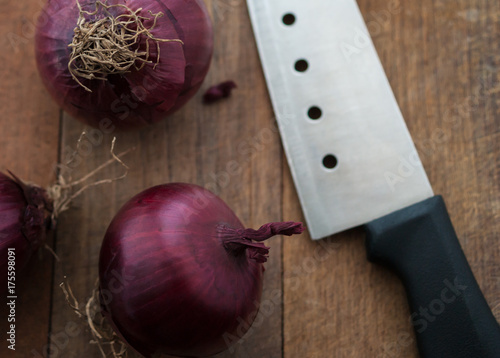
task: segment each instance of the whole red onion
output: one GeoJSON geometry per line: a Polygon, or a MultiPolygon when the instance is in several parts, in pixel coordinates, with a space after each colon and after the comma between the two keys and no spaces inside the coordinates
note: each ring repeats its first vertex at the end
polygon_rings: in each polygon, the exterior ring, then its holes
{"type": "Polygon", "coordinates": [[[8,253],[9,249],[14,249],[15,257],[15,268],[16,272],[21,271],[26,265],[32,255],[45,241],[47,232],[50,225],[50,213],[52,209],[51,201],[48,199],[44,190],[36,186],[27,185],[11,174],[12,178],[0,172],[0,270],[2,290],[5,290],[7,286],[8,268],[8,253]]]}
{"type": "MultiPolygon", "coordinates": [[[[98,20],[110,15],[114,18],[142,9],[137,15],[143,17],[142,22],[145,28],[149,29],[154,39],[144,34],[140,35],[137,43],[129,43],[131,50],[148,53],[150,62],[145,64],[143,68],[138,70],[133,67],[123,73],[103,75],[107,80],[79,78],[81,85],[74,79],[68,67],[72,50],[69,46],[73,41],[80,13],[77,0],[49,0],[41,13],[37,26],[35,43],[37,64],[42,79],[50,93],[61,107],[75,117],[92,126],[110,128],[113,124],[118,129],[131,129],[156,122],[178,109],[190,99],[200,87],[209,67],[213,50],[212,26],[205,6],[202,0],[112,0],[105,2],[106,6],[114,6],[105,11],[98,0],[78,0],[82,10],[89,12],[99,9],[96,15],[83,14],[87,24],[95,24],[98,20]],[[155,13],[161,15],[155,19],[155,13]],[[162,40],[176,40],[167,42],[162,40]]],[[[134,66],[141,67],[142,61],[135,61],[134,66]]],[[[127,25],[133,30],[135,25],[127,25]]]]}
{"type": "Polygon", "coordinates": [[[189,184],[176,183],[157,186],[144,191],[127,202],[116,215],[107,231],[101,248],[99,264],[101,303],[103,313],[120,336],[137,351],[147,357],[165,354],[186,357],[210,356],[227,348],[227,335],[239,337],[252,323],[257,313],[262,291],[264,266],[269,249],[261,241],[278,234],[289,235],[301,233],[304,229],[301,223],[290,222],[265,224],[259,230],[245,229],[232,210],[218,197],[201,187],[189,184]]]}

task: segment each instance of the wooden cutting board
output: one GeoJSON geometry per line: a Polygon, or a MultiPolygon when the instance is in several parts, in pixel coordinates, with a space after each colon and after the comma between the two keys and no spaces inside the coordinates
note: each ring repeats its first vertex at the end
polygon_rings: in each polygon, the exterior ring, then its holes
{"type": "MultiPolygon", "coordinates": [[[[67,305],[59,285],[62,273],[67,275],[78,299],[83,302],[91,292],[96,278],[100,243],[107,226],[117,209],[129,198],[141,190],[156,184],[179,181],[211,186],[228,203],[247,226],[256,227],[268,221],[303,219],[276,128],[245,4],[243,0],[206,0],[215,28],[215,52],[211,69],[202,90],[223,80],[232,79],[239,85],[232,98],[210,106],[201,104],[201,92],[179,112],[163,122],[135,133],[117,133],[117,151],[135,147],[124,159],[131,169],[126,179],[91,189],[74,202],[72,209],[61,216],[57,230],[50,242],[62,261],[56,266],[47,251],[35,257],[18,288],[16,352],[8,350],[4,334],[7,330],[6,309],[2,304],[0,357],[100,357],[97,348],[89,343],[91,336],[67,305]]],[[[434,189],[445,197],[452,220],[477,280],[496,316],[500,321],[500,147],[500,90],[499,77],[500,55],[500,3],[488,1],[406,1],[360,0],[359,4],[434,189]]],[[[393,273],[365,261],[363,230],[356,229],[316,243],[307,236],[271,239],[271,256],[267,265],[261,320],[234,350],[219,354],[218,358],[333,357],[418,357],[403,287],[393,273]]],[[[45,186],[54,181],[54,166],[76,147],[76,141],[85,127],[61,112],[46,93],[35,68],[33,46],[34,22],[43,2],[3,0],[0,6],[0,124],[2,132],[0,170],[10,169],[22,178],[45,186]]],[[[79,153],[86,159],[72,172],[76,179],[108,159],[112,135],[106,135],[86,152],[79,153]]],[[[113,165],[101,173],[100,178],[120,176],[123,169],[113,165]]]]}

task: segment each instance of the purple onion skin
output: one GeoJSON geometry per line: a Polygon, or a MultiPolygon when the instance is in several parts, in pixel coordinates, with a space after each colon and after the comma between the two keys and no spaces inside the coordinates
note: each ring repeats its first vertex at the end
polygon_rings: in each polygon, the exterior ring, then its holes
{"type": "Polygon", "coordinates": [[[0,172],[0,266],[2,290],[6,290],[7,286],[8,268],[8,249],[15,249],[15,262],[16,278],[19,279],[19,272],[23,270],[31,257],[45,241],[48,228],[49,219],[47,214],[52,209],[50,203],[45,194],[44,190],[38,187],[25,185],[16,178],[11,178],[0,172]]]}
{"type": "MultiPolygon", "coordinates": [[[[223,334],[241,337],[255,319],[262,292],[265,257],[259,254],[267,254],[268,250],[262,243],[254,243],[247,239],[235,238],[234,233],[249,231],[261,233],[250,229],[245,230],[242,224],[231,209],[218,197],[201,187],[189,184],[173,183],[154,187],[144,191],[133,198],[122,207],[109,226],[102,245],[99,264],[101,299],[104,314],[109,320],[117,333],[137,351],[146,357],[159,356],[163,354],[185,357],[203,357],[215,354],[228,348],[223,334]],[[224,240],[232,237],[236,243],[225,247],[224,240]],[[238,243],[243,240],[249,245],[238,243]]],[[[303,231],[301,223],[294,223],[293,234],[303,231]]],[[[273,231],[268,237],[278,233],[273,231]]]]}
{"type": "MultiPolygon", "coordinates": [[[[69,57],[72,49],[68,47],[72,40],[78,17],[78,10],[75,0],[49,0],[42,11],[37,25],[35,41],[36,61],[42,80],[55,101],[66,111],[74,117],[91,126],[98,128],[108,128],[113,126],[118,130],[130,130],[157,122],[179,109],[198,91],[209,69],[213,48],[213,30],[207,10],[202,0],[109,0],[108,4],[124,4],[134,10],[142,7],[142,16],[149,16],[149,11],[156,13],[161,12],[165,15],[159,19],[156,26],[151,32],[155,37],[163,39],[181,39],[185,44],[174,42],[160,42],[160,61],[155,70],[152,64],[147,64],[142,70],[120,75],[108,76],[108,81],[80,79],[82,83],[93,91],[89,93],[73,79],[68,69],[69,57]]],[[[84,10],[95,9],[95,0],[79,0],[84,10]]],[[[150,41],[150,59],[156,60],[157,50],[150,41]]],[[[148,29],[153,22],[148,20],[143,22],[148,29]]],[[[145,39],[140,43],[140,49],[145,49],[145,39]]],[[[117,13],[124,10],[116,8],[111,10],[117,13]]]]}
{"type": "Polygon", "coordinates": [[[216,102],[231,95],[233,89],[237,88],[236,82],[229,80],[218,84],[211,87],[206,91],[203,97],[203,102],[206,104],[211,104],[216,102]]]}

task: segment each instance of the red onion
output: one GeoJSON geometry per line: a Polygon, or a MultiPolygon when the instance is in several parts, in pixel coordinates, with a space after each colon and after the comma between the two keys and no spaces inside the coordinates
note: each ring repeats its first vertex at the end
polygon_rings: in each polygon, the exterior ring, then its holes
{"type": "MultiPolygon", "coordinates": [[[[39,18],[36,34],[36,60],[42,79],[48,90],[60,106],[73,116],[94,127],[110,127],[110,120],[117,129],[129,129],[156,122],[178,109],[190,99],[199,88],[208,70],[213,50],[212,27],[203,0],[109,0],[103,6],[98,0],[80,0],[81,10],[89,12],[98,10],[96,15],[83,14],[85,21],[81,31],[76,29],[80,13],[77,0],[49,0],[39,18]],[[111,19],[123,18],[142,8],[136,15],[148,33],[142,32],[135,43],[129,36],[117,45],[111,45],[103,40],[99,45],[93,44],[101,54],[109,54],[111,60],[121,64],[114,67],[112,73],[108,64],[101,64],[106,72],[102,74],[93,67],[90,73],[95,77],[102,77],[106,79],[89,79],[72,75],[68,66],[74,47],[68,46],[76,41],[81,45],[88,26],[95,25],[98,20],[104,19],[98,28],[91,31],[108,37],[111,19]],[[125,46],[141,58],[129,58],[130,52],[125,54],[117,50],[125,46]],[[125,71],[122,64],[126,62],[134,65],[125,71]],[[101,47],[110,45],[111,51],[105,52],[101,47]]],[[[126,25],[122,23],[114,27],[120,31],[124,28],[133,33],[139,29],[138,23],[126,25]]],[[[70,63],[70,68],[84,68],[82,57],[70,63]]]]}
{"type": "Polygon", "coordinates": [[[44,190],[36,186],[27,185],[22,182],[12,174],[12,178],[0,172],[0,269],[2,290],[5,290],[7,286],[8,268],[8,253],[9,249],[14,249],[15,257],[15,270],[18,272],[24,268],[32,255],[45,241],[47,232],[50,225],[50,214],[52,210],[52,205],[44,190]]]}
{"type": "Polygon", "coordinates": [[[102,245],[99,264],[101,303],[103,314],[122,338],[137,351],[147,357],[165,354],[186,357],[210,356],[227,348],[227,336],[240,337],[253,321],[257,313],[262,291],[264,266],[269,250],[262,242],[274,235],[289,235],[301,233],[304,229],[301,223],[290,222],[266,224],[257,230],[246,229],[230,208],[218,197],[201,187],[189,184],[176,183],[157,186],[144,191],[133,198],[121,208],[109,226],[102,245]]]}

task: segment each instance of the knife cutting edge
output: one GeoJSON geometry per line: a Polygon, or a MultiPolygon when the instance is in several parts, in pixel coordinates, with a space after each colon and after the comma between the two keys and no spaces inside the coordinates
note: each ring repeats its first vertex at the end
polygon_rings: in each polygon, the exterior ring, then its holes
{"type": "Polygon", "coordinates": [[[500,357],[500,327],[483,296],[460,246],[442,197],[434,194],[355,0],[320,1],[274,0],[247,0],[248,7],[261,60],[287,158],[312,239],[319,239],[364,224],[367,232],[366,244],[369,260],[389,267],[397,273],[405,285],[420,353],[423,358],[500,357]],[[416,313],[423,307],[428,307],[437,314],[430,321],[419,320],[416,313]]]}

